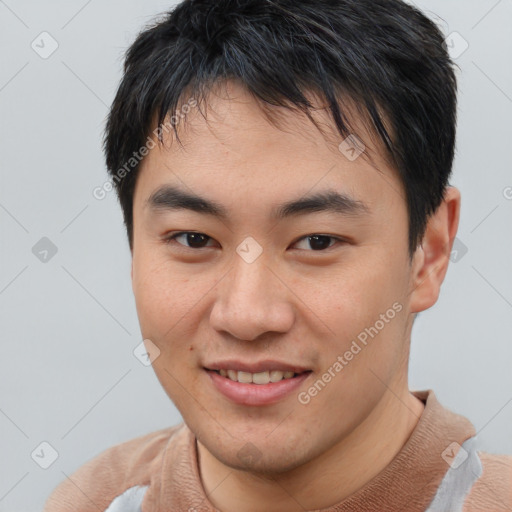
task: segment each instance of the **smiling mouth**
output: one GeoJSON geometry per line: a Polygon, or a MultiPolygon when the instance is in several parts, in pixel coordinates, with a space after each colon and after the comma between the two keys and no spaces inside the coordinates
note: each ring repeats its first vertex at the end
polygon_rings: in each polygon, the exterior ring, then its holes
{"type": "Polygon", "coordinates": [[[221,376],[238,383],[262,385],[279,382],[283,380],[289,380],[307,373],[311,373],[311,370],[298,373],[290,371],[271,370],[254,373],[234,370],[227,370],[223,369],[217,370],[210,370],[206,368],[207,371],[214,372],[221,376]]]}
{"type": "Polygon", "coordinates": [[[298,367],[279,370],[266,370],[253,373],[239,370],[218,368],[212,369],[203,367],[215,389],[230,401],[243,406],[265,406],[274,404],[289,397],[294,391],[298,391],[303,384],[312,374],[312,370],[304,370],[298,367]]]}

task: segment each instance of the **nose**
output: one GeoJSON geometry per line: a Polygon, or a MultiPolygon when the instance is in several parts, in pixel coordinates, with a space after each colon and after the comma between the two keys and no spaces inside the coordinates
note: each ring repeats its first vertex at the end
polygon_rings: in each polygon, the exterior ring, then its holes
{"type": "Polygon", "coordinates": [[[212,327],[220,332],[226,332],[238,339],[252,341],[267,332],[273,332],[284,333],[291,329],[294,321],[294,309],[290,299],[293,294],[286,285],[284,279],[274,270],[268,266],[265,259],[261,257],[249,264],[237,255],[231,269],[218,285],[216,300],[210,314],[210,322],[212,327]]]}

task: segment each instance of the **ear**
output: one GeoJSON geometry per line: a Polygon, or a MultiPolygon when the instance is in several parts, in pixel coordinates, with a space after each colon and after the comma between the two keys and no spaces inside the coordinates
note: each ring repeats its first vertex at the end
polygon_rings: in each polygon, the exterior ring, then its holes
{"type": "Polygon", "coordinates": [[[415,313],[426,310],[435,304],[438,298],[441,286],[447,271],[452,248],[459,224],[460,207],[461,201],[460,192],[457,188],[449,186],[446,190],[443,201],[436,211],[429,218],[421,245],[415,251],[412,262],[410,312],[415,313]]]}

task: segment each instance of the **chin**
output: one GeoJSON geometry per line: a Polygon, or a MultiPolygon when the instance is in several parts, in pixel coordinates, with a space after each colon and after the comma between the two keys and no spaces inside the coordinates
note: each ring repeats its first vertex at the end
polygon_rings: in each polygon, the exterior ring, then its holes
{"type": "Polygon", "coordinates": [[[218,459],[224,464],[236,470],[248,472],[259,475],[263,477],[269,477],[284,474],[302,465],[304,462],[296,459],[292,460],[281,456],[285,454],[276,453],[274,449],[272,457],[267,454],[260,453],[258,459],[250,460],[238,456],[238,453],[235,453],[227,460],[224,453],[224,457],[218,459]]]}
{"type": "Polygon", "coordinates": [[[277,437],[273,440],[266,439],[264,435],[261,439],[253,439],[253,441],[242,442],[239,438],[227,439],[225,443],[221,442],[217,439],[212,439],[211,443],[202,438],[201,443],[215,458],[223,464],[235,470],[270,476],[286,473],[302,465],[308,461],[307,456],[304,452],[296,449],[297,443],[293,443],[294,447],[288,446],[277,437]]]}

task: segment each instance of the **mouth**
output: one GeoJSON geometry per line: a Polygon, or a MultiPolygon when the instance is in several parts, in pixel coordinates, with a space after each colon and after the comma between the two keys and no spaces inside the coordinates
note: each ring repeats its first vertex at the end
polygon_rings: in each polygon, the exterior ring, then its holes
{"type": "Polygon", "coordinates": [[[231,401],[239,405],[260,406],[273,404],[289,396],[300,387],[305,380],[312,374],[312,370],[307,370],[295,372],[290,370],[265,370],[254,373],[230,369],[214,369],[204,368],[215,390],[231,401]]]}
{"type": "Polygon", "coordinates": [[[236,382],[247,384],[265,385],[266,384],[279,382],[286,379],[292,379],[304,373],[311,372],[309,370],[297,372],[286,370],[267,370],[254,373],[238,370],[227,369],[213,370],[206,370],[213,371],[222,376],[236,382]]]}

